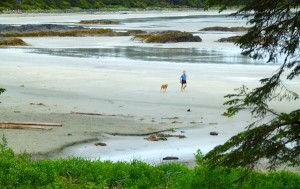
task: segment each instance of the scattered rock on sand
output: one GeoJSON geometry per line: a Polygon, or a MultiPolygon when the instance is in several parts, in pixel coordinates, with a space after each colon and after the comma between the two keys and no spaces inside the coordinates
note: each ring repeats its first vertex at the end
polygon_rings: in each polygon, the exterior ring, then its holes
{"type": "Polygon", "coordinates": [[[167,140],[168,137],[178,137],[179,139],[186,138],[186,136],[184,135],[174,135],[159,133],[151,135],[148,137],[143,139],[145,139],[151,141],[167,140]]]}
{"type": "Polygon", "coordinates": [[[151,141],[158,141],[163,140],[163,141],[168,139],[165,137],[160,137],[156,135],[151,135],[148,137],[143,139],[145,139],[151,141]]]}
{"type": "Polygon", "coordinates": [[[164,157],[163,160],[178,160],[180,158],[173,156],[166,156],[168,157],[164,157]]]}
{"type": "Polygon", "coordinates": [[[166,117],[164,118],[160,118],[163,119],[179,119],[179,117],[166,117]]]}
{"type": "Polygon", "coordinates": [[[183,122],[175,121],[170,122],[173,124],[181,124],[183,122]]]}
{"type": "Polygon", "coordinates": [[[219,135],[218,134],[218,132],[210,132],[210,135],[215,136],[219,135]]]}
{"type": "Polygon", "coordinates": [[[96,145],[94,146],[107,146],[107,144],[106,143],[99,142],[94,144],[96,145]]]}

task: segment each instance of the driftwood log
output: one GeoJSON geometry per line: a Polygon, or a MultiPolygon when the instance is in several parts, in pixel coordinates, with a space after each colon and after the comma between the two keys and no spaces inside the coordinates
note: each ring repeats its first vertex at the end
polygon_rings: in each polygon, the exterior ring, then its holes
{"type": "Polygon", "coordinates": [[[86,115],[101,116],[117,116],[113,114],[107,114],[97,113],[93,113],[79,112],[71,112],[71,114],[75,114],[86,115]]]}
{"type": "Polygon", "coordinates": [[[59,123],[50,123],[32,122],[0,122],[0,128],[5,129],[34,129],[47,130],[51,130],[53,126],[54,127],[60,127],[63,125],[59,123]]]}

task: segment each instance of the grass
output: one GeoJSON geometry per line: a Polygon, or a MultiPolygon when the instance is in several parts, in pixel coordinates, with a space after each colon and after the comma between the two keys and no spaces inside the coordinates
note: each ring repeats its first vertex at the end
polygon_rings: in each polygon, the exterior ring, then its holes
{"type": "Polygon", "coordinates": [[[7,148],[7,143],[4,136],[0,145],[0,188],[89,188],[118,189],[122,188],[139,189],[192,189],[196,188],[223,189],[253,189],[257,188],[272,189],[286,188],[291,189],[298,189],[300,185],[300,174],[285,171],[265,173],[255,172],[250,172],[243,169],[232,169],[221,167],[214,169],[210,169],[206,166],[201,154],[198,151],[197,160],[199,165],[192,170],[183,165],[172,163],[164,164],[153,166],[140,161],[124,162],[113,163],[109,161],[91,161],[78,158],[33,161],[27,153],[16,155],[12,149],[7,148]]]}
{"type": "Polygon", "coordinates": [[[23,39],[15,38],[0,38],[0,46],[24,46],[29,45],[22,40],[23,39]]]}

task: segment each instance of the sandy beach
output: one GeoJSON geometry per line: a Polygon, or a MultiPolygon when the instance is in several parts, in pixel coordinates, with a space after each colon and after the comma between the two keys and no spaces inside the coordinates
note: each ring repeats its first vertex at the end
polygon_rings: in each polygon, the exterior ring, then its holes
{"type": "MultiPolygon", "coordinates": [[[[25,151],[32,154],[35,159],[65,157],[73,155],[94,159],[110,160],[114,161],[131,159],[135,158],[143,160],[149,157],[157,157],[161,160],[149,160],[155,162],[161,161],[162,156],[175,156],[184,161],[193,160],[193,155],[197,149],[207,152],[215,146],[224,142],[235,134],[241,131],[253,120],[247,110],[230,119],[222,115],[226,109],[223,105],[225,100],[223,96],[229,93],[233,93],[235,88],[245,85],[252,88],[259,84],[259,79],[269,76],[277,69],[278,65],[203,64],[181,63],[176,64],[127,59],[122,57],[116,60],[108,57],[88,58],[81,58],[69,56],[52,56],[48,54],[38,54],[15,48],[1,48],[0,53],[0,87],[5,88],[6,92],[0,95],[0,121],[61,123],[62,127],[54,127],[50,130],[26,129],[1,129],[0,134],[6,136],[9,146],[17,153],[25,151]],[[148,141],[144,139],[150,134],[159,131],[170,134],[181,134],[187,137],[182,139],[174,137],[165,141],[148,141]],[[188,84],[185,92],[181,92],[179,80],[182,70],[187,70],[188,84]],[[161,83],[168,83],[169,87],[166,92],[159,91],[161,83]],[[80,144],[79,148],[87,151],[72,149],[65,151],[67,147],[80,144]],[[103,142],[108,146],[102,147],[92,145],[97,142],[103,142]],[[100,155],[90,155],[88,150],[99,151],[100,155]],[[209,135],[211,131],[219,132],[218,136],[209,135]],[[73,112],[92,113],[96,115],[77,114],[73,112]]],[[[23,40],[35,48],[90,47],[106,46],[110,48],[117,40],[120,46],[124,45],[132,46],[137,45],[128,37],[91,37],[67,38],[52,37],[50,38],[23,38],[23,40]]],[[[73,15],[18,15],[0,15],[0,22],[12,24],[44,23],[54,19],[56,24],[96,18],[98,15],[73,15]]],[[[218,36],[207,34],[202,43],[184,43],[179,45],[189,48],[200,46],[214,48],[218,48],[219,44],[215,41],[218,36]]],[[[274,109],[285,111],[299,106],[298,104],[284,103],[273,104],[274,109]]],[[[144,47],[148,45],[154,48],[178,48],[179,44],[137,44],[144,47]]],[[[135,13],[124,14],[123,17],[143,18],[145,13],[135,13]]],[[[294,81],[286,83],[296,91],[300,92],[299,82],[294,81]]],[[[166,16],[176,16],[184,14],[205,14],[200,12],[182,13],[166,13],[166,16]]],[[[221,47],[226,50],[237,49],[233,44],[225,44],[221,47]]],[[[106,14],[100,16],[111,19],[121,15],[106,14]]],[[[157,16],[157,13],[150,13],[149,17],[157,16]]],[[[193,30],[189,26],[187,30],[193,30]]]]}

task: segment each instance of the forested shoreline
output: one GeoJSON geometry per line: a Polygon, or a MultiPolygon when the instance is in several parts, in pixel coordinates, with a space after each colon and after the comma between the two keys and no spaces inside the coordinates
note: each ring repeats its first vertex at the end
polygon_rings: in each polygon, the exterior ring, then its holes
{"type": "MultiPolygon", "coordinates": [[[[76,10],[85,9],[111,9],[138,8],[142,9],[153,8],[203,8],[205,0],[0,0],[0,11],[15,10],[43,10],[66,9],[72,9],[76,10]]],[[[239,3],[235,5],[240,5],[239,3]]]]}

